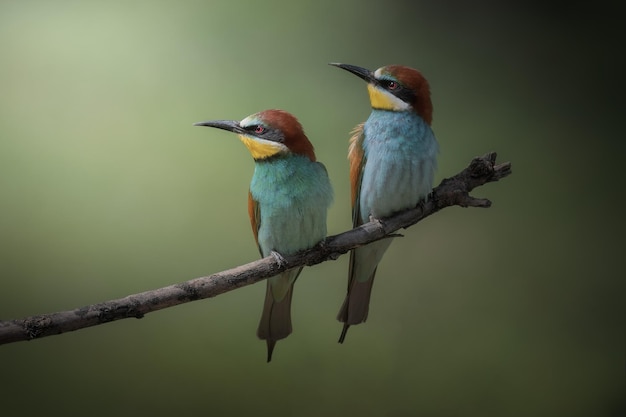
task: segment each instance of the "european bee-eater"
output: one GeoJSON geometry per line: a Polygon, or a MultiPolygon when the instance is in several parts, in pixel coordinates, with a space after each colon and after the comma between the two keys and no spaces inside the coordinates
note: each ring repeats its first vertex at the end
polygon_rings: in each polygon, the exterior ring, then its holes
{"type": "MultiPolygon", "coordinates": [[[[241,121],[221,120],[200,122],[194,125],[219,128],[236,133],[253,156],[255,167],[249,190],[248,209],[253,233],[261,255],[265,257],[271,254],[280,258],[280,254],[288,255],[312,247],[326,237],[327,210],[333,200],[333,191],[324,165],[316,160],[313,146],[305,134],[301,125],[293,115],[281,110],[267,110],[247,117],[241,121]]],[[[294,284],[301,271],[301,266],[268,279],[263,312],[257,332],[258,337],[267,341],[267,362],[271,361],[272,353],[277,340],[285,338],[292,332],[291,305],[294,284]]]]}
{"type": "MultiPolygon", "coordinates": [[[[433,111],[428,82],[419,71],[405,66],[391,65],[372,71],[353,65],[333,63],[331,65],[344,69],[366,81],[372,110],[367,121],[356,126],[350,140],[349,153],[352,211],[354,228],[370,220],[382,218],[402,210],[414,207],[428,196],[432,188],[438,147],[431,125],[433,111]]],[[[352,251],[350,257],[349,277],[347,295],[338,315],[338,320],[345,323],[338,342],[343,343],[349,326],[364,322],[367,318],[372,287],[378,264],[393,239],[383,239],[352,251]]]]}

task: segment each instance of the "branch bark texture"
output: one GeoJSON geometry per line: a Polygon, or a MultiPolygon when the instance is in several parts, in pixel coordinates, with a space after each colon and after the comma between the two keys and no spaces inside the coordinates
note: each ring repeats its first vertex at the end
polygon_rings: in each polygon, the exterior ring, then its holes
{"type": "Polygon", "coordinates": [[[429,199],[412,209],[397,213],[385,219],[375,220],[343,233],[329,237],[311,249],[289,256],[284,256],[284,263],[271,256],[224,271],[177,284],[71,310],[11,320],[0,321],[0,344],[29,340],[76,330],[126,318],[141,318],[148,313],[192,301],[213,297],[232,290],[261,281],[288,269],[305,265],[309,266],[337,258],[352,249],[389,236],[401,228],[407,228],[446,207],[453,206],[486,208],[491,206],[490,200],[474,198],[469,193],[475,188],[490,182],[498,181],[511,173],[511,163],[496,164],[496,152],[472,159],[468,167],[453,177],[445,179],[433,190],[429,199]]]}

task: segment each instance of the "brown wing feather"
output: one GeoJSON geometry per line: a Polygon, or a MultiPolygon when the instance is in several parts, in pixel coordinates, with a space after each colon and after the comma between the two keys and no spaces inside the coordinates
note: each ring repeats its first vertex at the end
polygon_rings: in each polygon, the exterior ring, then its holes
{"type": "Polygon", "coordinates": [[[358,204],[363,168],[365,164],[365,160],[363,148],[363,132],[364,122],[356,126],[351,133],[352,135],[349,141],[350,145],[349,144],[348,158],[350,166],[351,199],[353,219],[353,227],[358,226],[364,222],[360,217],[358,204]]]}
{"type": "MultiPolygon", "coordinates": [[[[361,283],[355,279],[355,264],[356,260],[355,249],[350,252],[349,270],[348,289],[346,297],[337,317],[338,320],[344,323],[343,330],[339,339],[340,344],[344,342],[349,325],[362,323],[367,317],[368,308],[375,270],[367,281],[361,283]]],[[[356,126],[352,133],[348,155],[350,166],[350,176],[352,203],[353,227],[357,227],[365,222],[360,215],[360,206],[359,202],[362,177],[363,171],[366,161],[364,154],[363,145],[364,136],[363,131],[364,124],[363,123],[356,126]]]]}
{"type": "Polygon", "coordinates": [[[258,231],[260,227],[261,223],[260,205],[258,203],[252,196],[251,192],[249,192],[248,199],[248,212],[253,233],[255,241],[260,252],[262,257],[263,254],[258,242],[258,231]]]}

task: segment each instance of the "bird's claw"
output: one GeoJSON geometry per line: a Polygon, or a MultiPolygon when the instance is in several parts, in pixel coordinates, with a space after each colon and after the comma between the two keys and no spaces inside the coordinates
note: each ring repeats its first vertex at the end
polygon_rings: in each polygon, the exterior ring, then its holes
{"type": "Polygon", "coordinates": [[[278,265],[281,268],[287,265],[287,262],[285,258],[279,253],[275,251],[271,251],[270,255],[274,258],[278,265]]]}
{"type": "Polygon", "coordinates": [[[379,218],[377,218],[370,214],[369,217],[369,222],[376,224],[379,228],[383,229],[383,221],[379,218]]]}

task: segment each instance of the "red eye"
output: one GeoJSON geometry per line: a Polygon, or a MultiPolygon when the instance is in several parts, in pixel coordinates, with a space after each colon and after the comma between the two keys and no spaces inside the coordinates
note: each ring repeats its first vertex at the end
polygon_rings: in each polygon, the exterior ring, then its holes
{"type": "Polygon", "coordinates": [[[259,125],[258,124],[255,128],[254,132],[258,134],[264,133],[265,129],[263,126],[259,125]]]}
{"type": "Polygon", "coordinates": [[[389,81],[388,86],[388,87],[390,90],[394,90],[398,88],[398,83],[394,81],[389,81]]]}

